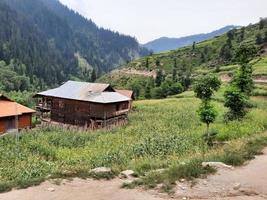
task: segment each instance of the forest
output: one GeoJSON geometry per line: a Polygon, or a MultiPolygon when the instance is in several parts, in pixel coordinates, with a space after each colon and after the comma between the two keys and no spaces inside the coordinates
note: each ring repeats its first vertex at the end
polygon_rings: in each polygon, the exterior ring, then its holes
{"type": "Polygon", "coordinates": [[[113,69],[122,64],[149,53],[145,48],[140,47],[136,39],[125,35],[98,27],[94,22],[83,17],[77,13],[63,5],[59,1],[53,0],[3,0],[0,3],[0,57],[1,64],[0,71],[0,88],[5,91],[20,90],[40,90],[44,88],[55,86],[69,79],[89,81],[93,81],[102,74],[108,72],[113,69]]]}

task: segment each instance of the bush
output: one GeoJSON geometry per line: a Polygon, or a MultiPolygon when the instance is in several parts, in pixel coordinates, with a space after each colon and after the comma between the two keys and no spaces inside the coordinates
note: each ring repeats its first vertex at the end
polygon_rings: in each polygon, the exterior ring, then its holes
{"type": "Polygon", "coordinates": [[[202,100],[210,100],[212,95],[213,95],[214,91],[217,91],[220,87],[221,83],[217,76],[211,75],[206,75],[197,80],[197,81],[194,86],[194,91],[196,95],[196,97],[202,100]]]}
{"type": "Polygon", "coordinates": [[[151,93],[153,94],[151,94],[152,98],[157,99],[166,98],[167,96],[166,92],[165,94],[162,88],[160,87],[155,87],[157,88],[153,88],[151,93]]]}
{"type": "Polygon", "coordinates": [[[237,87],[231,86],[232,87],[228,87],[224,94],[225,100],[225,107],[229,108],[230,109],[229,112],[226,113],[225,118],[227,120],[234,120],[243,118],[246,115],[247,111],[248,101],[248,97],[240,91],[237,87]]]}

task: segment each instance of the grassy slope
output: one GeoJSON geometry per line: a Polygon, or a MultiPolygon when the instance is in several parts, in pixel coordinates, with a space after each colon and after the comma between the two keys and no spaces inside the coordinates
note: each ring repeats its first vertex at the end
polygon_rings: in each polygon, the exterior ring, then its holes
{"type": "MultiPolygon", "coordinates": [[[[23,187],[37,183],[45,179],[50,175],[53,177],[72,176],[89,176],[89,169],[101,166],[110,166],[116,172],[125,169],[133,169],[140,175],[153,169],[166,168],[174,166],[182,161],[186,161],[196,157],[201,157],[202,147],[201,136],[205,129],[204,125],[201,124],[196,114],[199,101],[193,97],[192,92],[187,92],[179,96],[163,100],[136,101],[134,112],[130,114],[130,121],[129,125],[109,131],[99,131],[95,133],[81,133],[52,129],[36,129],[22,135],[18,138],[11,137],[0,138],[0,190],[7,190],[14,186],[23,187]]],[[[239,138],[246,138],[262,132],[267,129],[267,104],[266,99],[254,99],[255,106],[243,121],[234,121],[227,124],[223,123],[223,113],[225,109],[220,101],[215,102],[217,108],[220,114],[216,122],[212,127],[219,132],[218,139],[234,141],[239,138]]],[[[216,155],[223,151],[223,146],[206,151],[216,155]]],[[[221,91],[216,95],[216,99],[220,99],[221,91]]]]}

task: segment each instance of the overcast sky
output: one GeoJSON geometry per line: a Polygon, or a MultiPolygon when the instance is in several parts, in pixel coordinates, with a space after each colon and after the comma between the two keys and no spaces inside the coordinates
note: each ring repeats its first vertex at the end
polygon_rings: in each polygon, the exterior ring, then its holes
{"type": "Polygon", "coordinates": [[[260,17],[267,17],[267,0],[59,0],[64,4],[86,17],[91,19],[99,26],[113,30],[136,37],[141,44],[163,36],[174,37],[179,37],[193,34],[209,32],[227,25],[246,25],[257,22],[260,17]]]}

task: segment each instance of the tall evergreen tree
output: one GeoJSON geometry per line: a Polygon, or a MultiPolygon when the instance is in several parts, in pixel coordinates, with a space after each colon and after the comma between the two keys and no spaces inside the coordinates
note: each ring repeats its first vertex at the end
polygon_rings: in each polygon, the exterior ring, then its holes
{"type": "Polygon", "coordinates": [[[239,42],[243,41],[245,36],[245,27],[242,27],[240,30],[240,38],[239,42]]]}
{"type": "Polygon", "coordinates": [[[148,69],[149,69],[149,58],[147,57],[146,59],[145,68],[148,69]]]}
{"type": "Polygon", "coordinates": [[[177,80],[177,68],[173,68],[172,77],[173,82],[176,82],[177,80]]]}
{"type": "Polygon", "coordinates": [[[264,38],[264,42],[267,42],[267,32],[266,30],[264,38]]]}
{"type": "Polygon", "coordinates": [[[144,96],[146,99],[150,99],[151,97],[151,86],[149,81],[148,81],[145,88],[145,92],[144,96]]]}
{"type": "Polygon", "coordinates": [[[256,36],[256,44],[260,45],[261,44],[262,44],[264,40],[263,39],[261,34],[259,32],[256,36]]]}
{"type": "Polygon", "coordinates": [[[260,18],[259,24],[259,28],[260,30],[263,29],[266,24],[267,26],[267,18],[260,18]]]}
{"type": "Polygon", "coordinates": [[[96,71],[94,68],[91,75],[91,82],[95,82],[97,78],[96,71]]]}
{"type": "Polygon", "coordinates": [[[192,46],[192,50],[195,51],[196,47],[196,42],[194,41],[192,46]]]}
{"type": "Polygon", "coordinates": [[[163,73],[161,69],[159,69],[158,71],[157,69],[155,83],[156,87],[159,87],[163,81],[164,79],[163,73]]]}
{"type": "Polygon", "coordinates": [[[159,67],[160,65],[160,60],[157,59],[156,62],[156,66],[159,67]]]}

